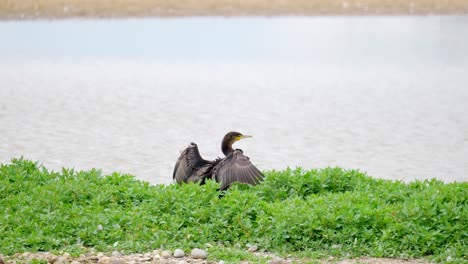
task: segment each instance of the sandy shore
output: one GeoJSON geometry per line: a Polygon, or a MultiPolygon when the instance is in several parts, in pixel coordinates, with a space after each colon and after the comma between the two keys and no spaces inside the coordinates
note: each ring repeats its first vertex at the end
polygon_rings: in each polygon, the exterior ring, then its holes
{"type": "Polygon", "coordinates": [[[177,1],[163,0],[102,0],[98,1],[80,0],[0,0],[0,19],[8,20],[13,19],[50,19],[73,18],[101,18],[154,17],[203,16],[211,15],[218,16],[252,16],[299,15],[374,15],[378,14],[393,15],[417,15],[440,14],[468,14],[468,0],[289,0],[181,0],[177,1]]]}

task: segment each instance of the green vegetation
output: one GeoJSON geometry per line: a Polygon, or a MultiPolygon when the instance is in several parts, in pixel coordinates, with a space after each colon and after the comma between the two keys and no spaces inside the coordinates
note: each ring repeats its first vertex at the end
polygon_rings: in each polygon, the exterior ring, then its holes
{"type": "Polygon", "coordinates": [[[409,183],[371,178],[358,171],[333,168],[305,171],[300,168],[266,172],[266,181],[257,187],[234,185],[222,199],[218,199],[217,184],[210,181],[204,186],[192,185],[152,185],[139,181],[128,175],[115,173],[102,177],[100,170],[76,171],[64,168],[61,172],[51,172],[37,163],[22,159],[14,159],[11,163],[0,165],[0,252],[7,255],[27,251],[66,251],[76,254],[94,248],[100,251],[120,250],[126,253],[150,251],[161,247],[170,249],[181,248],[188,252],[194,247],[205,248],[206,242],[215,246],[208,250],[211,258],[248,258],[242,249],[248,244],[257,244],[260,249],[277,253],[311,257],[322,257],[330,255],[341,257],[363,256],[417,258],[426,257],[438,261],[466,261],[468,249],[468,183],[444,183],[437,180],[417,181],[409,183]]]}

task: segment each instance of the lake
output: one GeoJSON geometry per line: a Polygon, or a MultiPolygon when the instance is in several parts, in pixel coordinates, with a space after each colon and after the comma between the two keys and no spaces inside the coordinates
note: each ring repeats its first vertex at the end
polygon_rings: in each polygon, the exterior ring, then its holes
{"type": "Polygon", "coordinates": [[[138,178],[153,183],[171,183],[174,164],[180,152],[192,141],[198,144],[203,158],[212,159],[221,156],[220,143],[225,133],[233,130],[255,136],[236,143],[261,170],[301,166],[306,169],[336,166],[364,171],[373,177],[406,180],[437,178],[446,181],[468,181],[468,16],[438,16],[390,17],[367,16],[363,17],[325,17],[225,18],[221,17],[111,20],[3,21],[0,26],[0,162],[7,163],[14,156],[40,161],[50,169],[58,170],[62,167],[81,169],[100,168],[106,173],[117,171],[133,174],[138,178]]]}

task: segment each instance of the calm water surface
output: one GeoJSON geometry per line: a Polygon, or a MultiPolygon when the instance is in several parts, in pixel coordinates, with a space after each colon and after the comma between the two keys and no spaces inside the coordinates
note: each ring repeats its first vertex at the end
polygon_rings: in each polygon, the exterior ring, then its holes
{"type": "Polygon", "coordinates": [[[209,160],[221,155],[220,140],[227,131],[236,130],[255,137],[237,143],[260,169],[281,169],[288,166],[310,168],[337,166],[365,171],[375,177],[406,180],[436,178],[448,181],[467,181],[468,174],[468,16],[441,17],[219,18],[4,22],[0,24],[0,163],[19,156],[43,162],[48,168],[74,167],[78,169],[101,168],[104,172],[119,171],[133,174],[152,183],[168,183],[172,181],[172,169],[180,151],[192,141],[198,143],[203,156],[209,160]]]}

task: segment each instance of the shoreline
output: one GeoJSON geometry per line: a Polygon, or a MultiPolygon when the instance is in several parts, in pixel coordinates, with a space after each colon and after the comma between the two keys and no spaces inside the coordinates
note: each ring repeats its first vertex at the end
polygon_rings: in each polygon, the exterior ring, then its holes
{"type": "Polygon", "coordinates": [[[468,15],[468,0],[454,0],[443,3],[437,0],[415,0],[411,1],[371,0],[320,0],[310,1],[304,0],[282,1],[276,0],[267,2],[258,0],[240,0],[236,1],[230,0],[209,0],[195,1],[187,0],[174,2],[167,0],[141,0],[133,1],[125,0],[90,2],[75,0],[62,1],[56,0],[27,0],[23,1],[6,1],[0,2],[0,20],[15,20],[97,18],[140,18],[157,17],[166,18],[204,16],[221,16],[225,17],[242,16],[262,16],[266,17],[277,16],[339,16],[346,15],[351,16],[362,15],[366,16],[379,15],[468,15]]]}
{"type": "MultiPolygon", "coordinates": [[[[29,262],[34,261],[50,263],[70,263],[74,264],[87,263],[103,263],[107,264],[122,263],[161,263],[176,264],[180,263],[207,264],[218,264],[225,263],[224,260],[216,260],[194,257],[189,253],[185,254],[182,250],[182,255],[176,256],[175,251],[169,250],[161,250],[157,249],[150,252],[127,254],[123,254],[118,251],[113,251],[112,253],[94,252],[93,251],[73,257],[69,253],[53,254],[49,252],[41,252],[33,253],[29,252],[19,253],[7,257],[0,255],[0,263],[4,263],[8,264],[18,262],[28,261],[29,262]]],[[[431,264],[432,262],[422,258],[413,259],[391,258],[362,257],[352,258],[335,258],[331,256],[320,259],[316,259],[295,257],[282,257],[272,253],[264,252],[248,252],[255,259],[244,260],[240,263],[257,263],[255,262],[278,264],[305,263],[316,263],[325,264],[329,263],[342,264],[356,264],[360,263],[373,264],[431,264]]]]}

